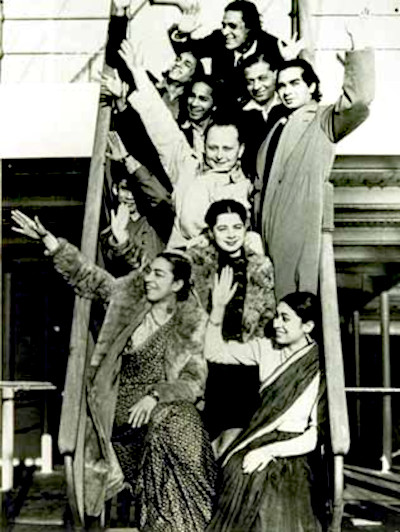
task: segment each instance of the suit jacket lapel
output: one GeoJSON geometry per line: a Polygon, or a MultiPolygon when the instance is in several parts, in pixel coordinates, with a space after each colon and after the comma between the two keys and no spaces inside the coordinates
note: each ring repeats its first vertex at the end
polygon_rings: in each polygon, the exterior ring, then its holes
{"type": "Polygon", "coordinates": [[[304,135],[306,130],[314,119],[318,106],[317,102],[312,102],[293,112],[290,116],[287,123],[284,128],[278,146],[281,144],[287,147],[284,152],[284,156],[280,163],[284,165],[285,163],[290,157],[293,151],[297,146],[299,141],[304,135]]]}

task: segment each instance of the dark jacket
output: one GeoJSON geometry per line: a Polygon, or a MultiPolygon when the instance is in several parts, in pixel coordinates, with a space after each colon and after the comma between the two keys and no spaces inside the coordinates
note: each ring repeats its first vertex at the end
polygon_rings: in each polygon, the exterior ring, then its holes
{"type": "MultiPolygon", "coordinates": [[[[178,54],[186,50],[192,51],[195,56],[199,58],[211,58],[211,72],[213,76],[223,84],[227,91],[225,95],[227,97],[234,93],[235,98],[240,98],[245,92],[245,88],[243,80],[243,73],[239,63],[235,66],[235,56],[234,51],[226,48],[224,38],[220,30],[215,30],[209,35],[201,39],[192,39],[189,37],[183,41],[181,41],[175,37],[177,35],[175,31],[170,32],[171,43],[176,53],[178,54]]],[[[257,43],[254,54],[246,55],[246,58],[263,53],[271,65],[271,69],[276,69],[282,60],[278,47],[278,39],[263,31],[258,34],[256,39],[257,43]]]]}
{"type": "MultiPolygon", "coordinates": [[[[142,266],[143,259],[150,262],[163,250],[170,237],[174,221],[175,214],[170,194],[154,175],[145,167],[141,165],[132,176],[126,173],[130,188],[133,193],[137,208],[141,217],[136,221],[130,220],[127,228],[129,237],[126,243],[119,244],[114,237],[110,226],[103,230],[100,236],[106,267],[113,275],[118,276],[128,274],[131,270],[142,266]]],[[[118,167],[115,171],[121,171],[118,167]]]]}

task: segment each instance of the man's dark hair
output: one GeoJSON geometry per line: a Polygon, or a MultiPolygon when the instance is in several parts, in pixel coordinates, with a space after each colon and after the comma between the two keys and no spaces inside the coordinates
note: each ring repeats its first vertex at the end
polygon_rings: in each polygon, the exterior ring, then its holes
{"type": "Polygon", "coordinates": [[[248,216],[247,215],[247,211],[244,205],[236,200],[230,199],[224,199],[215,202],[211,204],[205,216],[205,222],[211,230],[213,229],[216,224],[217,219],[219,215],[224,214],[234,213],[238,214],[244,224],[246,224],[248,216]]]}
{"type": "Polygon", "coordinates": [[[240,11],[242,14],[242,18],[246,28],[252,32],[254,36],[262,31],[261,24],[260,15],[254,3],[247,0],[234,0],[225,7],[224,12],[231,11],[240,11]]]}
{"type": "Polygon", "coordinates": [[[305,60],[300,58],[297,58],[292,60],[282,62],[278,68],[277,77],[277,88],[279,88],[279,76],[281,72],[289,68],[297,67],[302,69],[302,78],[309,88],[313,82],[316,86],[315,91],[311,94],[313,101],[319,102],[322,96],[320,92],[320,81],[313,68],[311,64],[305,60]]]}
{"type": "Polygon", "coordinates": [[[249,68],[254,65],[259,63],[263,63],[268,65],[271,71],[273,71],[270,60],[268,59],[267,58],[266,54],[262,53],[260,54],[255,54],[248,57],[241,63],[241,68],[244,72],[245,69],[249,68]]]}
{"type": "Polygon", "coordinates": [[[221,89],[220,85],[220,81],[215,78],[214,76],[200,72],[192,78],[191,82],[188,85],[188,90],[186,96],[188,97],[190,94],[190,92],[195,83],[203,83],[207,85],[211,88],[213,101],[215,106],[218,106],[220,95],[221,89]]]}
{"type": "MultiPolygon", "coordinates": [[[[187,47],[183,46],[181,50],[179,52],[176,57],[180,56],[184,53],[189,53],[193,56],[196,61],[196,64],[194,72],[191,78],[186,84],[190,84],[194,78],[199,76],[204,75],[204,68],[202,63],[199,57],[187,46],[187,47]]],[[[163,71],[163,76],[168,76],[169,70],[168,70],[164,72],[163,71]]]]}

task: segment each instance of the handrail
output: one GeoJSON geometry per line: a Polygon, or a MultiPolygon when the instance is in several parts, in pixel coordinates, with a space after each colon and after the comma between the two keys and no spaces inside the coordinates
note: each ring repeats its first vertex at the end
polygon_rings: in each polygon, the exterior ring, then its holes
{"type": "MultiPolygon", "coordinates": [[[[84,439],[83,439],[86,416],[85,383],[85,376],[91,352],[89,329],[91,301],[77,296],[75,302],[70,341],[70,347],[63,398],[58,444],[60,453],[66,456],[65,465],[67,473],[69,499],[74,518],[84,522],[83,483],[84,472],[83,467],[84,439]]],[[[93,153],[90,166],[81,244],[81,251],[88,259],[95,261],[96,257],[102,199],[106,148],[111,116],[111,108],[102,106],[99,102],[94,141],[93,153]]]]}
{"type": "Polygon", "coordinates": [[[324,209],[321,242],[320,273],[320,286],[325,364],[329,419],[332,451],[334,456],[334,482],[333,515],[330,527],[331,532],[340,532],[343,510],[343,457],[348,452],[350,444],[349,425],[345,389],[344,370],[341,341],[335,267],[333,245],[334,215],[333,188],[332,183],[325,183],[324,188],[324,209]]]}

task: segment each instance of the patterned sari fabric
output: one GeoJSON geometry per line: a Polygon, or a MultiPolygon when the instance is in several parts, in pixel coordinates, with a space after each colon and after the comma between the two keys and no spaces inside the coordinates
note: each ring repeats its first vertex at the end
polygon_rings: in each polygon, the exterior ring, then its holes
{"type": "Polygon", "coordinates": [[[265,532],[315,532],[320,531],[320,525],[315,515],[311,499],[311,474],[306,455],[274,459],[263,471],[244,475],[242,468],[244,456],[250,451],[266,445],[298,437],[301,433],[285,432],[277,430],[268,430],[294,403],[306,390],[315,377],[319,375],[318,349],[314,345],[306,353],[291,364],[265,387],[261,392],[262,405],[255,414],[249,426],[232,444],[221,459],[223,466],[221,477],[220,494],[215,515],[207,530],[217,532],[265,532]]]}
{"type": "Polygon", "coordinates": [[[161,327],[135,350],[129,342],[124,351],[114,425],[112,443],[126,480],[130,485],[135,498],[135,515],[140,531],[203,532],[211,517],[212,501],[214,496],[215,466],[208,435],[203,428],[200,416],[193,404],[188,401],[175,401],[168,403],[159,403],[153,411],[149,424],[139,428],[133,428],[128,424],[129,408],[145,395],[150,385],[165,381],[164,358],[165,347],[169,340],[171,330],[176,324],[173,317],[167,324],[161,327]]]}

